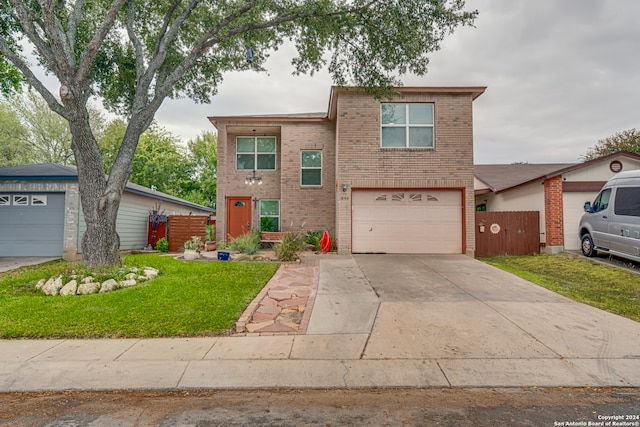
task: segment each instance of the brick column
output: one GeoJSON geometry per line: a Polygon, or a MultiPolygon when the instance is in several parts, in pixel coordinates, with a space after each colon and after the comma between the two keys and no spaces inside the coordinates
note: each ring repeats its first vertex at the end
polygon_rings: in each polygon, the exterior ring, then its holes
{"type": "Polygon", "coordinates": [[[564,250],[564,235],[563,212],[563,204],[562,175],[544,180],[545,217],[545,224],[546,242],[545,253],[556,253],[564,250]]]}

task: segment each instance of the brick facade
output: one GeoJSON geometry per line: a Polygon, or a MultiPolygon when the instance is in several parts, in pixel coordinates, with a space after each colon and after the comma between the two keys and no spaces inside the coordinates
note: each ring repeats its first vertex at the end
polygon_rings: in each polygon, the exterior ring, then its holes
{"type": "Polygon", "coordinates": [[[335,180],[335,126],[327,119],[319,120],[312,116],[308,121],[303,118],[291,120],[285,118],[280,121],[262,121],[249,118],[243,120],[217,121],[218,135],[218,170],[217,193],[217,218],[216,237],[218,241],[225,241],[227,236],[226,219],[227,208],[226,199],[231,196],[250,196],[255,201],[252,206],[252,230],[258,230],[260,226],[259,200],[272,199],[280,200],[280,217],[281,231],[303,232],[317,230],[328,230],[334,234],[335,228],[334,184],[335,180]],[[257,170],[255,174],[263,179],[263,185],[245,185],[245,177],[251,176],[252,170],[236,170],[236,137],[241,136],[253,136],[255,128],[257,136],[276,136],[276,170],[257,170]],[[302,150],[322,150],[322,185],[318,187],[302,187],[301,182],[300,156],[302,150]]]}
{"type": "Polygon", "coordinates": [[[552,253],[562,250],[564,246],[564,223],[563,200],[563,183],[562,176],[560,175],[555,177],[546,179],[544,181],[545,217],[546,251],[552,253]]]}
{"type": "Polygon", "coordinates": [[[451,189],[462,190],[464,197],[464,239],[463,250],[472,256],[475,248],[473,166],[472,92],[460,93],[435,93],[415,91],[408,91],[384,102],[425,102],[434,103],[434,132],[435,140],[433,149],[398,148],[381,148],[380,101],[360,92],[345,90],[337,93],[337,185],[340,189],[346,184],[348,191],[336,193],[337,224],[337,238],[340,251],[351,252],[351,189],[378,188],[451,189]]]}
{"type": "MultiPolygon", "coordinates": [[[[323,117],[317,115],[297,116],[209,117],[218,130],[218,147],[217,240],[226,240],[226,199],[230,196],[250,196],[254,199],[279,199],[281,203],[281,231],[299,231],[328,229],[337,238],[339,252],[351,252],[351,190],[356,189],[375,188],[448,189],[460,191],[463,196],[463,251],[472,256],[475,248],[472,101],[483,92],[484,88],[398,88],[400,93],[393,98],[382,101],[352,88],[333,88],[328,114],[323,117]],[[434,104],[434,149],[401,148],[381,148],[380,102],[428,102],[434,104]],[[277,137],[276,171],[256,171],[264,180],[263,186],[245,185],[244,180],[252,171],[236,171],[235,137],[253,135],[254,128],[257,135],[272,135],[277,137]],[[322,186],[317,188],[301,187],[300,182],[300,152],[304,149],[323,150],[323,171],[322,186]]],[[[259,208],[253,207],[253,229],[259,229],[259,208]]]]}

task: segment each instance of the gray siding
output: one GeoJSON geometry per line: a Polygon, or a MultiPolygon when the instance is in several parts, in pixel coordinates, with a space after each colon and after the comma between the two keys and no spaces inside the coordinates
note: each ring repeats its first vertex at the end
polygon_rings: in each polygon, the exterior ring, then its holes
{"type": "MultiPolygon", "coordinates": [[[[124,192],[122,198],[116,224],[117,231],[120,238],[120,250],[143,249],[147,244],[148,220],[149,213],[156,205],[156,199],[140,195],[124,192]]],[[[195,215],[204,215],[210,212],[195,209],[165,201],[160,201],[160,209],[165,211],[165,215],[188,215],[191,213],[195,215]]],[[[86,224],[82,215],[80,221],[80,228],[78,236],[78,251],[81,252],[81,240],[86,228],[86,224]]]]}

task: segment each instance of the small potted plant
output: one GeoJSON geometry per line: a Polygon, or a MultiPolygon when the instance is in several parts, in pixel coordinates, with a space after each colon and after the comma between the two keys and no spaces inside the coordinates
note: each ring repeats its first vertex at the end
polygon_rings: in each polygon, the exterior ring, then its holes
{"type": "Polygon", "coordinates": [[[215,251],[216,249],[215,234],[215,226],[214,224],[210,224],[206,226],[206,235],[205,250],[208,251],[215,251]]]}
{"type": "Polygon", "coordinates": [[[184,244],[184,251],[183,258],[186,260],[193,260],[198,259],[200,255],[198,251],[202,243],[202,239],[198,236],[192,236],[190,240],[186,241],[184,244]]]}

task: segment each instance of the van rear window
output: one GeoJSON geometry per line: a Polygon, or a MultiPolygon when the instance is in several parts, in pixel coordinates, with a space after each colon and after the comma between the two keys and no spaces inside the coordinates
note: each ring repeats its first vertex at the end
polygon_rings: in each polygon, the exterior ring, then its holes
{"type": "Polygon", "coordinates": [[[640,217],[640,187],[619,187],[616,192],[614,211],[616,215],[640,217]]]}

